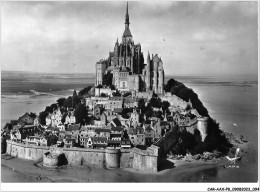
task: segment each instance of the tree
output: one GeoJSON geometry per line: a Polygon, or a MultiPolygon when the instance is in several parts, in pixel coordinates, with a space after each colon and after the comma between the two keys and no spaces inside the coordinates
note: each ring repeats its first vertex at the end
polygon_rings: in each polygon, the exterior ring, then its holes
{"type": "Polygon", "coordinates": [[[45,112],[50,113],[54,112],[53,111],[53,109],[49,106],[48,105],[45,109],[45,112]]]}
{"type": "Polygon", "coordinates": [[[72,98],[73,97],[69,96],[64,103],[64,107],[65,107],[68,108],[66,107],[71,108],[72,106],[72,98]]]}
{"type": "Polygon", "coordinates": [[[129,114],[128,116],[129,112],[131,112],[133,111],[129,108],[123,108],[122,113],[121,113],[123,118],[128,119],[129,118],[129,114]]]}
{"type": "Polygon", "coordinates": [[[162,107],[163,112],[165,113],[165,111],[167,111],[170,105],[171,104],[167,101],[163,101],[161,105],[162,107]]]}
{"type": "Polygon", "coordinates": [[[105,73],[102,79],[102,84],[106,86],[111,86],[112,84],[113,78],[113,74],[110,72],[109,71],[106,75],[105,73]]]}
{"type": "Polygon", "coordinates": [[[99,96],[103,97],[107,97],[108,96],[104,93],[100,93],[102,94],[99,96]]]}
{"type": "Polygon", "coordinates": [[[131,92],[127,92],[123,94],[123,97],[126,97],[133,94],[131,92]]]}
{"type": "Polygon", "coordinates": [[[121,96],[121,94],[117,89],[117,91],[112,93],[113,96],[121,96]]]}
{"type": "Polygon", "coordinates": [[[145,114],[147,118],[148,118],[152,117],[153,113],[153,109],[149,106],[147,107],[146,108],[145,114]]]}
{"type": "Polygon", "coordinates": [[[76,90],[73,91],[72,102],[72,107],[76,107],[78,98],[76,90]]]}
{"type": "Polygon", "coordinates": [[[138,108],[142,110],[142,112],[145,107],[145,103],[144,99],[140,99],[138,102],[138,108]]]}
{"type": "Polygon", "coordinates": [[[46,125],[46,117],[48,116],[48,112],[47,111],[43,111],[39,113],[39,123],[42,125],[46,125]]]}
{"type": "Polygon", "coordinates": [[[92,86],[89,86],[83,89],[78,92],[78,96],[81,96],[88,95],[90,90],[91,90],[92,86]]]}
{"type": "Polygon", "coordinates": [[[112,85],[114,84],[110,85],[110,89],[112,90],[115,90],[116,89],[114,85],[112,85]]]}
{"type": "Polygon", "coordinates": [[[104,87],[100,84],[95,87],[97,88],[102,88],[104,87]]]}
{"type": "Polygon", "coordinates": [[[29,114],[31,118],[32,117],[34,119],[35,119],[37,115],[35,115],[37,114],[32,112],[29,114]]]}
{"type": "Polygon", "coordinates": [[[176,81],[174,79],[170,79],[167,83],[165,87],[165,90],[166,92],[170,92],[172,87],[174,87],[176,81]]]}
{"type": "Polygon", "coordinates": [[[76,119],[76,123],[85,124],[87,122],[88,118],[88,112],[86,106],[83,104],[79,103],[76,107],[75,109],[75,113],[74,114],[76,119]]]}
{"type": "Polygon", "coordinates": [[[53,104],[50,106],[52,110],[53,113],[53,111],[58,109],[57,104],[53,104]]]}
{"type": "Polygon", "coordinates": [[[153,97],[150,99],[150,103],[151,107],[157,108],[161,108],[161,102],[160,98],[157,98],[153,97]]]}
{"type": "Polygon", "coordinates": [[[64,104],[66,100],[66,98],[62,98],[64,97],[60,98],[57,100],[57,102],[59,106],[60,107],[64,106],[64,104]]]}

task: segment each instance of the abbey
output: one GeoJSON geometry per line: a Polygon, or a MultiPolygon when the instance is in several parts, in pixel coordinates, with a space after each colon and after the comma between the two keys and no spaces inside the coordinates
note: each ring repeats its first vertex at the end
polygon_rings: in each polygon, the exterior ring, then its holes
{"type": "Polygon", "coordinates": [[[135,44],[129,27],[130,23],[129,21],[128,6],[128,2],[127,4],[125,20],[125,29],[120,44],[117,39],[114,47],[114,51],[110,52],[108,58],[100,61],[96,63],[96,86],[104,84],[103,79],[104,75],[109,73],[113,75],[112,82],[116,89],[120,91],[153,92],[159,94],[163,94],[164,80],[164,74],[163,63],[160,57],[156,54],[151,56],[148,51],[147,59],[145,64],[143,53],[140,44],[135,44]]]}

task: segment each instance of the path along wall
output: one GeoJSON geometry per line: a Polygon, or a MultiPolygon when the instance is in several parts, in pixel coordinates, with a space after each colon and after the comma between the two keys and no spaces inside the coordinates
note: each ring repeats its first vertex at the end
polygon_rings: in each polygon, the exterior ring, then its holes
{"type": "Polygon", "coordinates": [[[95,165],[100,167],[113,168],[123,168],[132,167],[134,155],[132,149],[121,149],[123,150],[115,149],[97,149],[75,148],[63,148],[49,147],[35,146],[24,144],[14,142],[9,140],[7,143],[7,151],[6,153],[12,156],[24,159],[33,160],[38,160],[42,158],[46,152],[51,151],[60,151],[60,153],[64,153],[66,156],[69,164],[74,165],[95,165]]]}

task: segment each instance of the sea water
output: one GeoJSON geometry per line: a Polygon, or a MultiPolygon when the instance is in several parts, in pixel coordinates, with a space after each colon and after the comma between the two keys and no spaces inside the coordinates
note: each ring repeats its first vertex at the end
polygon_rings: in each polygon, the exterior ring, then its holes
{"type": "Polygon", "coordinates": [[[242,135],[249,142],[243,147],[243,151],[239,154],[243,156],[241,161],[237,162],[238,168],[230,168],[226,169],[222,167],[202,171],[190,177],[189,181],[201,181],[201,177],[206,182],[256,182],[258,179],[258,81],[257,76],[225,76],[211,77],[213,76],[187,77],[179,76],[174,78],[182,82],[187,86],[191,88],[196,92],[206,108],[208,109],[210,116],[218,122],[222,130],[233,133],[239,137],[242,135]]]}

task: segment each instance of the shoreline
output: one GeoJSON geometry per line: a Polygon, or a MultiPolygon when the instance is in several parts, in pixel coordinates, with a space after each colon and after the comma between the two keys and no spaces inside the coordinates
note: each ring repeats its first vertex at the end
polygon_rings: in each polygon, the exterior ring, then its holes
{"type": "Polygon", "coordinates": [[[5,174],[4,175],[2,171],[2,182],[7,183],[13,182],[12,180],[19,177],[22,179],[18,182],[155,182],[153,181],[161,182],[185,182],[187,178],[191,176],[197,172],[212,168],[219,167],[225,165],[227,161],[223,159],[204,162],[205,161],[194,160],[191,162],[185,162],[185,160],[180,160],[174,163],[175,166],[172,168],[165,169],[155,173],[151,172],[138,171],[132,168],[112,169],[106,169],[94,166],[89,165],[85,166],[68,166],[58,169],[51,169],[35,166],[36,161],[24,160],[4,154],[1,157],[1,165],[5,172],[10,172],[16,177],[12,178],[7,178],[3,179],[5,174]],[[102,174],[111,176],[105,178],[101,175],[104,175],[102,174]],[[171,176],[171,181],[170,181],[168,177],[169,173],[171,176]],[[11,157],[7,160],[6,157],[11,157]],[[150,176],[148,177],[142,177],[144,176],[150,176]],[[71,174],[74,172],[72,176],[71,174]],[[130,180],[134,179],[134,181],[130,180]]]}

